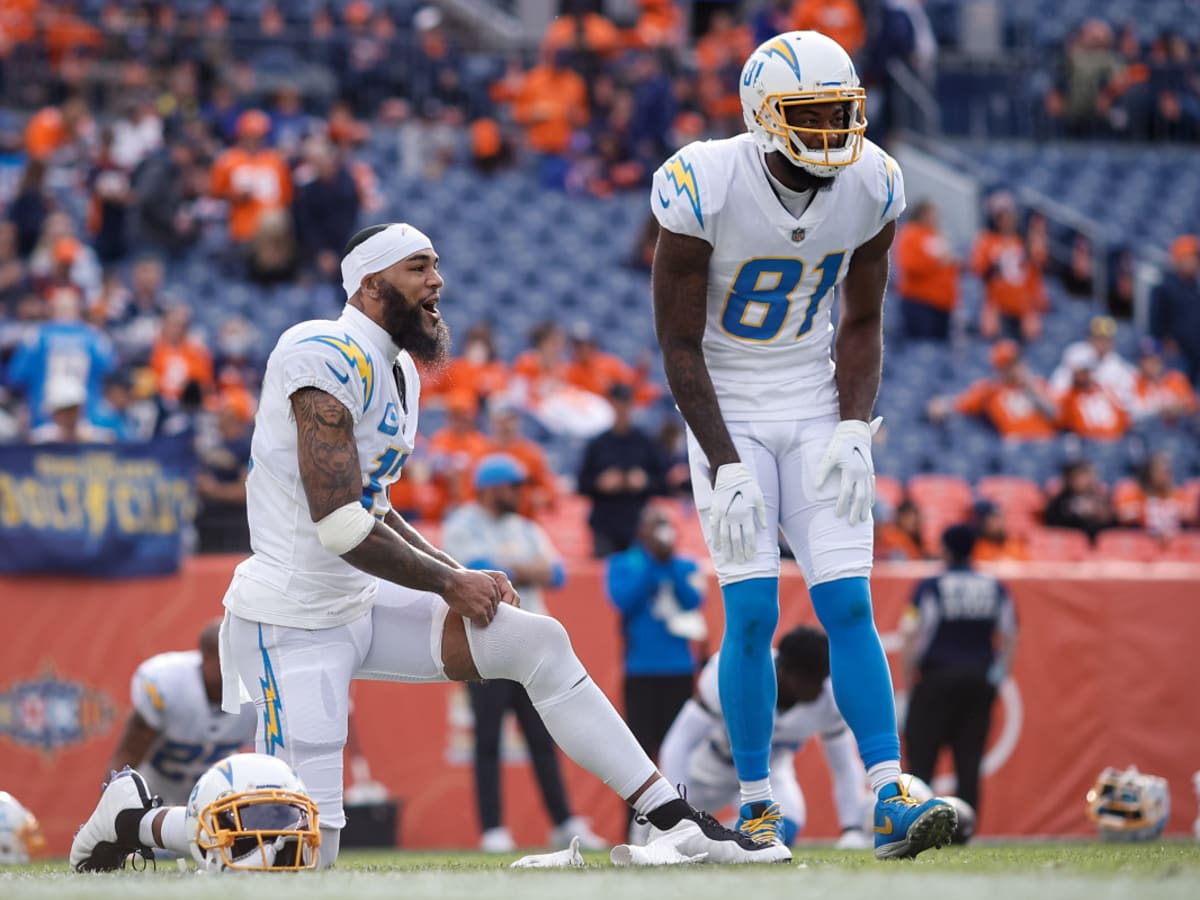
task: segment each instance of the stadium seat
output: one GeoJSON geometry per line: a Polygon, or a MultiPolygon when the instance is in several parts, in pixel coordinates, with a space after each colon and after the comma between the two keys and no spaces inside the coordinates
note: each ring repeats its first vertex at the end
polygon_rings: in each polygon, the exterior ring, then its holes
{"type": "Polygon", "coordinates": [[[1092,555],[1092,549],[1087,537],[1083,532],[1072,529],[1043,527],[1032,528],[1026,535],[1031,560],[1044,561],[1077,562],[1089,559],[1092,555]]]}
{"type": "Polygon", "coordinates": [[[1191,531],[1181,533],[1170,539],[1158,550],[1157,561],[1172,561],[1194,563],[1200,563],[1200,532],[1191,531]]]}
{"type": "Polygon", "coordinates": [[[923,515],[939,515],[943,518],[957,518],[961,520],[967,518],[970,514],[973,503],[972,487],[963,479],[951,475],[916,475],[908,481],[908,493],[921,510],[923,515]]]}
{"type": "Polygon", "coordinates": [[[1128,529],[1114,529],[1101,532],[1097,537],[1095,548],[1095,554],[1099,559],[1147,562],[1152,561],[1159,557],[1161,548],[1158,541],[1143,531],[1128,529]]]}
{"type": "Polygon", "coordinates": [[[976,485],[976,491],[979,497],[993,502],[1006,514],[1040,514],[1045,505],[1046,498],[1036,481],[1016,476],[1001,476],[984,477],[976,485]]]}

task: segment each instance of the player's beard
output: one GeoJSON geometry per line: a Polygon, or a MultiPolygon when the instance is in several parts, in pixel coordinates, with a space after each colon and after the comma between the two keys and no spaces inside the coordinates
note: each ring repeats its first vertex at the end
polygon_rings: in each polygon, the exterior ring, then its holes
{"type": "Polygon", "coordinates": [[[425,310],[421,303],[410,304],[403,294],[391,284],[382,280],[379,288],[382,298],[383,326],[397,347],[408,352],[413,358],[433,368],[444,366],[448,360],[450,344],[449,328],[443,319],[439,319],[431,333],[425,324],[425,310]]]}

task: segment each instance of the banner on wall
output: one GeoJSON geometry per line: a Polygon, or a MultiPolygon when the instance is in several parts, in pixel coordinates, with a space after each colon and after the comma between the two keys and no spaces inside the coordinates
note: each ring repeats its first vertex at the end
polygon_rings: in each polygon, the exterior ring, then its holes
{"type": "Polygon", "coordinates": [[[141,444],[2,446],[0,450],[0,572],[37,572],[107,577],[166,575],[179,570],[186,526],[193,514],[192,474],[196,463],[190,435],[182,434],[141,444]]]}
{"type": "MultiPolygon", "coordinates": [[[[1184,564],[1094,564],[1087,569],[1046,564],[1003,573],[1018,609],[1022,630],[1012,676],[1000,692],[985,760],[979,829],[986,836],[1094,835],[1084,809],[1086,793],[1104,766],[1130,766],[1167,778],[1173,797],[1169,830],[1173,834],[1189,833],[1197,811],[1191,783],[1200,744],[1200,716],[1190,715],[1200,662],[1193,645],[1200,630],[1200,607],[1195,594],[1200,566],[1184,564]]],[[[10,621],[20,622],[20,637],[0,652],[0,789],[10,790],[38,816],[55,853],[65,853],[74,831],[90,812],[129,707],[129,677],[140,662],[161,651],[193,648],[202,625],[221,613],[221,602],[237,557],[189,559],[177,576],[113,582],[37,577],[0,577],[0,594],[10,621]]],[[[415,847],[476,847],[480,836],[474,814],[459,815],[432,831],[423,825],[447,808],[474,811],[473,722],[462,685],[357,681],[352,688],[356,736],[374,777],[402,802],[401,845],[415,847]]],[[[588,561],[571,567],[565,588],[548,593],[548,608],[564,623],[582,663],[609,698],[621,697],[620,631],[617,615],[605,597],[602,565],[588,561]]],[[[506,730],[503,774],[504,820],[522,846],[545,846],[550,828],[522,743],[506,730]]],[[[872,577],[875,616],[896,672],[897,627],[917,580],[932,570],[921,564],[878,565],[872,577]]],[[[838,831],[830,774],[815,741],[797,754],[795,765],[809,815],[802,839],[834,839],[838,831]]],[[[563,774],[571,806],[609,840],[618,840],[625,825],[624,804],[594,777],[564,759],[563,774]]],[[[781,579],[781,629],[815,621],[801,578],[791,570],[781,579]]],[[[705,612],[712,635],[721,634],[720,598],[711,582],[705,612]]]]}
{"type": "Polygon", "coordinates": [[[194,453],[190,436],[183,435],[136,444],[110,445],[29,445],[0,447],[0,573],[67,573],[95,577],[124,577],[174,573],[180,568],[186,526],[192,518],[194,453]]]}

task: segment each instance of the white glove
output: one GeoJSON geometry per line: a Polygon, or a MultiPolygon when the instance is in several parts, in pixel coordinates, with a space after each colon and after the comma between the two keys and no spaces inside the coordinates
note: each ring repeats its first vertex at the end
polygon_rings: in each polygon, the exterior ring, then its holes
{"type": "Polygon", "coordinates": [[[837,516],[847,516],[851,525],[867,521],[873,505],[875,488],[871,444],[872,437],[882,424],[882,417],[877,417],[870,423],[860,420],[843,420],[836,426],[825,454],[819,464],[815,477],[819,489],[836,469],[841,469],[841,482],[836,507],[837,516]]]}
{"type": "Polygon", "coordinates": [[[836,849],[849,850],[862,850],[869,849],[872,845],[872,841],[861,828],[854,827],[844,830],[835,845],[836,849]]]}
{"type": "Polygon", "coordinates": [[[574,836],[568,848],[550,853],[530,855],[522,857],[511,864],[511,868],[555,868],[584,867],[586,863],[580,851],[580,836],[574,836]]]}
{"type": "Polygon", "coordinates": [[[766,525],[765,502],[756,480],[743,463],[724,464],[718,468],[714,486],[710,520],[714,555],[734,563],[748,563],[755,556],[757,532],[766,525]]]}

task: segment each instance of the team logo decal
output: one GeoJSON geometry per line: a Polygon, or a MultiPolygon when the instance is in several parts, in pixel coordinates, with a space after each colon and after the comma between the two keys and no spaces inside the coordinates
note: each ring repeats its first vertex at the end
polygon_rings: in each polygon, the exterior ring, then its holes
{"type": "Polygon", "coordinates": [[[62,747],[83,742],[93,736],[106,733],[114,720],[114,704],[107,693],[80,683],[61,679],[48,668],[41,676],[29,681],[14,683],[0,693],[0,735],[19,745],[39,748],[46,753],[52,753],[62,747]]]}

